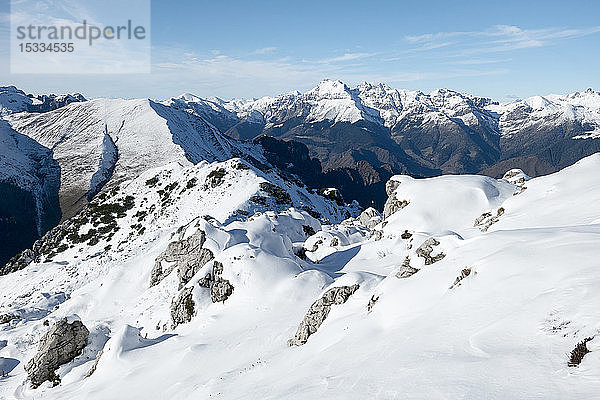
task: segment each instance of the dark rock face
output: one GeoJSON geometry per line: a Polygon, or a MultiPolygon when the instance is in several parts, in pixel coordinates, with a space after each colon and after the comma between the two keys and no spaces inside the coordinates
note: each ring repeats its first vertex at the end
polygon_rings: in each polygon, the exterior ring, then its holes
{"type": "Polygon", "coordinates": [[[323,171],[321,163],[310,151],[306,144],[289,138],[280,139],[262,134],[253,140],[263,147],[265,157],[270,164],[276,167],[285,174],[291,174],[287,178],[299,177],[310,189],[339,188],[341,196],[349,201],[356,200],[365,207],[372,206],[381,207],[386,198],[381,183],[393,175],[391,169],[387,168],[379,169],[372,166],[366,159],[378,158],[371,154],[350,151],[337,155],[333,155],[327,170],[323,171]]]}
{"type": "Polygon", "coordinates": [[[36,227],[35,199],[31,193],[10,184],[4,183],[0,183],[0,227],[0,241],[2,245],[0,248],[0,265],[4,265],[14,254],[31,246],[38,237],[38,233],[36,227]]]}
{"type": "Polygon", "coordinates": [[[379,299],[379,296],[377,296],[373,295],[370,299],[367,305],[367,311],[370,313],[379,299]]]}
{"type": "Polygon", "coordinates": [[[340,189],[347,200],[358,200],[364,207],[372,205],[380,208],[385,200],[384,189],[385,183],[392,175],[409,172],[415,176],[431,176],[439,174],[440,170],[427,166],[411,157],[392,138],[388,129],[372,122],[360,121],[355,123],[326,121],[311,123],[289,120],[282,127],[266,129],[261,133],[283,139],[299,141],[308,146],[311,156],[320,160],[329,185],[340,189]]]}
{"type": "Polygon", "coordinates": [[[425,260],[425,265],[430,265],[434,263],[439,261],[445,257],[445,253],[441,252],[436,255],[432,255],[433,251],[433,247],[437,246],[441,243],[439,241],[432,237],[423,242],[416,251],[417,256],[423,257],[425,260]]]}
{"type": "Polygon", "coordinates": [[[16,315],[10,314],[0,314],[0,325],[10,323],[11,321],[20,319],[20,317],[16,315]]]}
{"type": "Polygon", "coordinates": [[[523,170],[528,175],[533,177],[550,174],[558,171],[558,168],[547,161],[541,159],[534,155],[524,156],[511,158],[499,162],[490,167],[480,171],[481,174],[496,178],[502,178],[504,173],[509,170],[517,168],[523,170]]]}
{"type": "Polygon", "coordinates": [[[60,185],[60,167],[53,157],[53,152],[30,138],[13,130],[7,121],[0,120],[0,142],[8,145],[6,151],[10,153],[0,157],[0,168],[5,168],[4,163],[11,164],[11,156],[17,159],[26,159],[27,163],[11,165],[19,176],[5,176],[0,182],[0,268],[19,252],[32,246],[35,240],[39,239],[45,232],[59,223],[61,216],[58,193],[60,185]]]}
{"type": "Polygon", "coordinates": [[[355,284],[351,286],[345,286],[332,288],[325,292],[322,297],[317,300],[312,304],[304,318],[300,324],[294,337],[288,341],[288,346],[300,346],[306,343],[309,337],[316,332],[328,315],[333,305],[337,305],[344,304],[352,294],[359,289],[359,285],[355,284]]]}
{"type": "Polygon", "coordinates": [[[44,336],[40,340],[38,348],[38,353],[29,361],[25,367],[33,387],[37,387],[46,381],[52,381],[55,385],[60,383],[60,378],[56,375],[55,371],[59,366],[71,361],[76,357],[81,354],[82,349],[86,346],[89,334],[89,330],[83,325],[81,321],[76,321],[70,323],[65,318],[56,322],[44,336]]]}
{"type": "Polygon", "coordinates": [[[588,342],[594,339],[593,335],[592,337],[588,337],[583,340],[577,344],[575,348],[571,351],[570,356],[568,363],[568,367],[575,367],[579,366],[586,354],[591,352],[587,347],[587,342],[588,342]]]}
{"type": "Polygon", "coordinates": [[[253,140],[253,142],[260,145],[264,150],[264,155],[268,162],[282,171],[300,176],[305,184],[312,188],[320,188],[323,184],[323,180],[321,164],[316,158],[311,158],[307,146],[299,142],[291,140],[280,140],[269,136],[261,135],[253,140]]]}
{"type": "Polygon", "coordinates": [[[198,283],[200,287],[206,288],[210,288],[211,281],[212,281],[210,273],[207,273],[204,278],[199,279],[198,283]]]}

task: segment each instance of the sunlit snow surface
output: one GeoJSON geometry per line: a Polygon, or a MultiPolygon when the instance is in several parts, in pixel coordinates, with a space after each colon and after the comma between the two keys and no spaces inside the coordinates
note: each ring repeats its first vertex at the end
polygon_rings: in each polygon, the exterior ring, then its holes
{"type": "Polygon", "coordinates": [[[597,256],[600,239],[600,154],[593,155],[558,173],[525,181],[525,190],[506,182],[478,176],[447,176],[418,180],[398,175],[394,196],[409,203],[370,231],[353,221],[320,227],[319,221],[299,210],[301,201],[334,221],[341,220],[339,211],[321,198],[302,189],[289,187],[296,209],[265,212],[248,201],[265,179],[284,186],[279,178],[233,167],[237,161],[191,166],[172,165],[149,172],[121,187],[118,195],[134,195],[136,206],[123,221],[112,250],[103,253],[104,244],[67,250],[49,263],[31,265],[24,270],[0,278],[0,312],[18,312],[24,319],[0,327],[0,365],[14,365],[9,377],[0,379],[0,398],[89,399],[137,398],[160,399],[265,399],[341,399],[394,398],[539,399],[596,398],[600,390],[600,265],[597,256]],[[204,228],[226,278],[236,289],[226,302],[213,304],[207,291],[196,284],[210,266],[206,266],[190,281],[198,313],[189,323],[170,329],[169,308],[178,291],[176,272],[151,289],[148,282],[155,258],[166,248],[174,231],[191,221],[204,228]],[[48,328],[42,322],[76,314],[92,332],[84,355],[59,369],[62,384],[52,389],[49,384],[31,390],[23,366],[35,353],[38,340],[48,328]],[[334,306],[321,328],[301,347],[286,346],[309,307],[328,287],[356,284],[361,286],[346,303],[334,306]],[[145,181],[160,173],[162,185],[177,181],[183,186],[194,176],[201,182],[219,165],[229,172],[225,183],[215,188],[174,191],[175,202],[162,208],[156,189],[148,188],[145,181]],[[433,235],[441,243],[433,250],[446,256],[430,266],[415,253],[420,244],[433,235]],[[146,233],[128,240],[132,214],[158,204],[146,224],[146,233]],[[567,367],[569,352],[584,338],[596,335],[586,346],[591,350],[579,367],[567,367]],[[500,217],[484,232],[474,225],[475,219],[487,211],[500,217]],[[395,277],[407,255],[418,272],[405,279],[395,277]],[[105,349],[94,374],[85,379],[100,347],[105,349]],[[261,213],[249,218],[231,218],[238,208],[261,213]],[[308,258],[302,261],[292,251],[304,242],[308,258]],[[466,267],[472,274],[450,288],[466,267]],[[315,229],[315,236],[307,238],[305,225],[315,229]],[[366,306],[372,298],[379,298],[369,313],[366,306]]]}

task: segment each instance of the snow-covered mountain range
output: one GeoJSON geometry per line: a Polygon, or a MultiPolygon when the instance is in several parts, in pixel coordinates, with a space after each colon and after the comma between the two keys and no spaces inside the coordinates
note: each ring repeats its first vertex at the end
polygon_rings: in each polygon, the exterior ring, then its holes
{"type": "Polygon", "coordinates": [[[10,249],[0,255],[0,261],[5,260],[62,220],[74,215],[96,194],[115,183],[135,177],[149,168],[175,161],[189,166],[202,160],[221,161],[237,156],[266,165],[272,164],[284,172],[297,175],[312,188],[338,187],[347,200],[357,199],[363,206],[375,205],[381,208],[386,198],[385,183],[395,172],[424,177],[448,173],[479,173],[499,177],[510,168],[519,167],[532,176],[554,172],[600,149],[600,94],[590,89],[568,95],[539,96],[504,104],[446,89],[437,90],[431,93],[393,89],[386,85],[363,83],[352,89],[340,81],[323,80],[313,90],[259,99],[226,101],[216,98],[202,98],[188,94],[166,101],[106,99],[87,100],[81,95],[28,95],[13,86],[0,87],[2,166],[0,173],[0,190],[6,199],[0,206],[0,215],[9,222],[0,233],[10,249]],[[307,146],[308,154],[299,144],[285,145],[264,139],[265,135],[279,139],[297,141],[307,146]]]}
{"type": "Polygon", "coordinates": [[[188,94],[165,101],[142,99],[86,99],[80,95],[29,95],[10,85],[0,90],[0,398],[299,398],[593,398],[600,388],[599,271],[595,256],[600,239],[600,175],[600,94],[594,91],[532,98],[504,104],[444,89],[428,94],[369,83],[350,88],[340,81],[323,80],[314,90],[252,100],[205,99],[188,94]]]}
{"type": "Polygon", "coordinates": [[[395,173],[409,173],[416,176],[433,176],[443,173],[483,173],[497,177],[502,175],[508,167],[520,167],[533,176],[554,172],[600,150],[600,93],[590,89],[566,95],[537,96],[508,103],[503,103],[446,89],[435,90],[431,93],[394,89],[384,84],[363,83],[352,89],[340,81],[325,80],[306,93],[295,92],[279,96],[248,100],[224,101],[216,98],[204,99],[188,94],[172,99],[169,103],[193,110],[229,136],[241,139],[251,139],[263,134],[302,142],[309,147],[311,156],[320,159],[325,171],[345,171],[358,186],[346,189],[348,196],[368,204],[362,196],[366,185],[375,195],[376,205],[386,200],[383,188],[386,180],[395,173]]]}
{"type": "Polygon", "coordinates": [[[383,213],[368,208],[358,218],[355,211],[286,180],[276,169],[266,173],[240,158],[187,165],[175,162],[148,170],[95,196],[78,214],[50,232],[0,280],[0,367],[7,375],[0,378],[0,398],[227,398],[303,399],[312,398],[593,398],[600,389],[599,268],[594,256],[600,239],[600,154],[595,154],[557,173],[532,179],[519,170],[510,170],[503,179],[469,175],[417,179],[398,174],[386,183],[388,196],[383,213]]]}

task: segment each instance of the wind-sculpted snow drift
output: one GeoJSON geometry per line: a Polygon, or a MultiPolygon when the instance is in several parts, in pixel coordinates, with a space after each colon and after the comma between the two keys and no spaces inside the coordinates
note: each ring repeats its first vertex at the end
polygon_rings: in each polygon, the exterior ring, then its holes
{"type": "Polygon", "coordinates": [[[407,201],[382,217],[372,210],[360,218],[356,209],[322,197],[282,178],[275,170],[266,173],[239,159],[184,165],[173,163],[144,172],[95,197],[79,214],[60,225],[63,230],[39,244],[31,258],[0,279],[0,315],[10,315],[0,327],[0,362],[12,365],[9,375],[0,380],[0,398],[240,398],[594,398],[600,389],[600,291],[600,274],[595,256],[600,238],[600,153],[552,175],[517,182],[472,175],[416,179],[395,175],[387,185],[390,201],[407,201]],[[76,315],[90,332],[81,354],[56,368],[57,387],[47,380],[34,390],[24,368],[35,355],[41,338],[57,322],[76,315]],[[500,208],[504,210],[484,233],[475,225],[477,217],[500,208]]]}

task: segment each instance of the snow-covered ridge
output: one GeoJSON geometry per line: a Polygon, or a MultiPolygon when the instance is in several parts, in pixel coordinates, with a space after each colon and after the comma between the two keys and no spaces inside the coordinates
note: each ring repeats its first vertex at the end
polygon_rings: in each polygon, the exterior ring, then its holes
{"type": "Polygon", "coordinates": [[[34,140],[52,152],[52,157],[61,167],[61,184],[60,193],[62,210],[68,217],[80,208],[79,203],[97,193],[107,181],[112,180],[116,182],[134,178],[151,167],[164,165],[173,162],[189,165],[205,160],[212,161],[224,161],[243,150],[224,137],[210,124],[184,110],[180,110],[144,99],[134,100],[110,99],[98,99],[89,101],[73,103],[61,108],[44,113],[21,113],[9,115],[5,117],[12,130],[34,140]]]}
{"type": "Polygon", "coordinates": [[[224,101],[220,99],[204,100],[192,95],[185,95],[179,98],[187,103],[202,104],[215,112],[219,111],[230,120],[234,115],[241,119],[251,118],[251,122],[265,124],[267,128],[276,126],[291,118],[301,118],[308,123],[324,121],[354,123],[363,120],[379,124],[391,129],[407,120],[419,116],[442,124],[457,120],[466,126],[474,129],[481,127],[504,136],[509,136],[528,124],[534,124],[541,119],[547,118],[549,123],[565,120],[577,121],[592,130],[600,125],[600,94],[590,89],[565,95],[534,96],[526,99],[503,103],[446,89],[438,89],[428,93],[392,88],[383,83],[361,83],[352,89],[340,81],[325,79],[314,88],[304,93],[296,92],[273,97],[265,97],[258,99],[224,101]]]}
{"type": "Polygon", "coordinates": [[[376,210],[332,225],[301,210],[301,206],[339,222],[347,209],[281,179],[276,172],[265,173],[238,159],[186,166],[175,163],[148,171],[97,198],[77,220],[77,235],[67,235],[61,248],[19,271],[0,278],[0,315],[10,315],[9,322],[0,326],[0,364],[10,371],[0,386],[0,397],[101,399],[128,396],[152,398],[374,398],[379,397],[450,398],[593,398],[600,388],[599,274],[595,256],[600,235],[600,154],[595,154],[555,174],[531,179],[515,169],[499,180],[473,175],[414,179],[399,174],[388,182],[389,206],[382,219],[376,210]],[[91,332],[83,353],[56,370],[61,382],[55,388],[48,382],[36,389],[31,388],[23,365],[34,356],[39,338],[60,318],[80,319],[91,332]],[[577,368],[569,365],[569,353],[585,339],[589,350],[577,368]],[[168,272],[150,284],[158,266],[168,272]],[[115,219],[102,219],[102,212],[114,212],[115,219]],[[186,263],[197,254],[202,265],[186,263]],[[102,235],[88,235],[93,228],[102,235]]]}
{"type": "Polygon", "coordinates": [[[86,100],[81,94],[75,93],[58,95],[50,94],[37,95],[27,94],[14,86],[5,86],[0,88],[0,116],[4,116],[9,114],[21,112],[47,112],[64,106],[74,102],[81,102],[86,100]]]}

